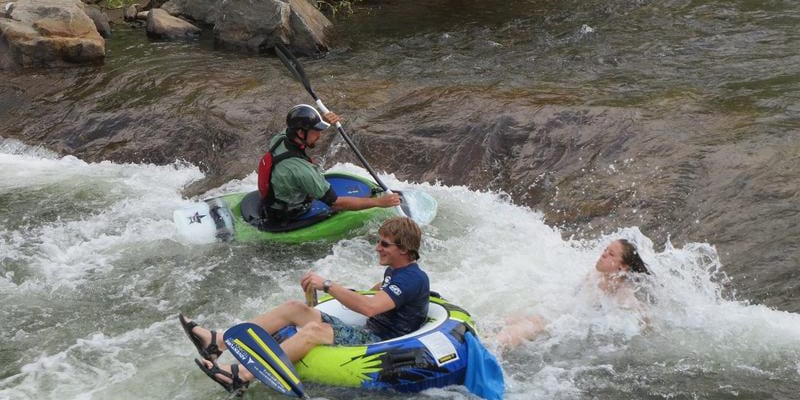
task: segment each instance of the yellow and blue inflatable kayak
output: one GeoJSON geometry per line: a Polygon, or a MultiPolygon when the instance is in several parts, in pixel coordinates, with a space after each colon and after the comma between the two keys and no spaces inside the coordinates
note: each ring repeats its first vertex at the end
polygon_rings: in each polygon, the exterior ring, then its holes
{"type": "MultiPolygon", "coordinates": [[[[301,379],[322,384],[370,389],[390,389],[402,392],[416,392],[431,388],[464,384],[467,366],[467,344],[465,338],[467,332],[474,333],[475,325],[469,313],[460,307],[450,303],[432,293],[430,301],[427,321],[421,328],[410,334],[389,340],[357,346],[317,346],[302,359],[294,364],[301,379]]],[[[324,296],[316,308],[349,324],[362,325],[366,324],[366,317],[348,309],[331,296],[324,296]]],[[[279,343],[297,332],[294,327],[287,327],[274,335],[279,343]]],[[[360,292],[367,295],[375,292],[360,292]]]]}

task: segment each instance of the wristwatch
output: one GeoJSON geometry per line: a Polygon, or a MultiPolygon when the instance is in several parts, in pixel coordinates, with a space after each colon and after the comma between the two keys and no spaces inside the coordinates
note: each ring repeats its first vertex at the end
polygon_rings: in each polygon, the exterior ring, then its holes
{"type": "Polygon", "coordinates": [[[331,280],[325,280],[323,284],[323,291],[327,294],[332,284],[331,280]]]}

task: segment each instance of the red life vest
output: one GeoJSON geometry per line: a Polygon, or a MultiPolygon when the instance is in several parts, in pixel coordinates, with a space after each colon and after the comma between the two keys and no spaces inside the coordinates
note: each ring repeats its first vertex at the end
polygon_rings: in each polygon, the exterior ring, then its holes
{"type": "Polygon", "coordinates": [[[281,143],[287,139],[277,141],[269,151],[264,154],[259,163],[258,170],[258,187],[260,194],[261,201],[269,204],[274,202],[274,192],[271,187],[271,175],[273,170],[277,164],[286,159],[293,157],[303,158],[310,162],[312,161],[302,152],[293,151],[291,147],[287,146],[287,151],[277,156],[273,156],[273,153],[281,143]]]}

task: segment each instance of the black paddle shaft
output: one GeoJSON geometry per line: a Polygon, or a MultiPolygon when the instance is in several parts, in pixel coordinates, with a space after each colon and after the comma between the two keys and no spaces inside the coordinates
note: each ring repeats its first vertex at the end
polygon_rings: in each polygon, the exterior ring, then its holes
{"type": "MultiPolygon", "coordinates": [[[[295,56],[281,43],[276,43],[275,48],[276,53],[283,63],[296,79],[300,81],[307,91],[315,101],[317,105],[324,114],[330,111],[328,110],[314,91],[301,65],[295,56]]],[[[341,123],[337,122],[336,125],[338,131],[362,164],[367,170],[379,186],[385,191],[389,191],[388,187],[384,184],[377,174],[369,164],[344,130],[341,123]]]]}

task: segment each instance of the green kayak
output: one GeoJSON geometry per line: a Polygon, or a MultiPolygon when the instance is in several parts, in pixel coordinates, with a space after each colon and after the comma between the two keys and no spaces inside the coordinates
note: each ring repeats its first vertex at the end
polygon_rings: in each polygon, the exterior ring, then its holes
{"type": "MultiPolygon", "coordinates": [[[[393,208],[373,208],[356,211],[345,211],[335,212],[322,202],[315,200],[307,212],[289,223],[281,226],[269,226],[259,214],[260,198],[257,190],[252,192],[229,194],[205,200],[174,211],[173,218],[179,234],[190,242],[199,243],[208,243],[216,241],[270,241],[288,243],[297,243],[320,240],[334,241],[350,236],[352,232],[365,225],[371,220],[388,218],[399,213],[393,208]]],[[[384,195],[384,191],[372,181],[362,177],[345,173],[337,172],[325,174],[326,180],[331,184],[338,196],[370,197],[384,195]]],[[[436,201],[423,192],[422,196],[427,215],[435,215],[436,201]]]]}

